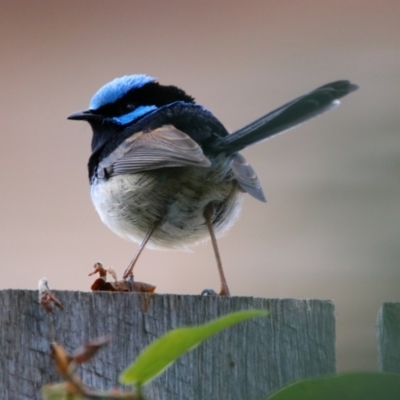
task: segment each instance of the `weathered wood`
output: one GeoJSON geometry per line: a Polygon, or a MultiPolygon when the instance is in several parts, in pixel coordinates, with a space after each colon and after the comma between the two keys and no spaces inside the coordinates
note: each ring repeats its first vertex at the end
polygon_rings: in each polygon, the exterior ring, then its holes
{"type": "Polygon", "coordinates": [[[400,373],[400,303],[391,303],[384,303],[378,314],[377,325],[378,353],[378,365],[380,371],[396,373],[400,373]]]}
{"type": "Polygon", "coordinates": [[[0,399],[32,400],[40,398],[39,389],[44,383],[60,381],[49,355],[49,322],[53,317],[56,340],[71,352],[90,339],[111,333],[113,341],[92,360],[78,369],[84,383],[99,389],[109,389],[118,385],[118,375],[138,354],[149,343],[167,331],[178,326],[199,324],[230,312],[245,309],[270,309],[270,317],[246,321],[210,339],[194,350],[180,359],[147,387],[146,392],[152,399],[179,400],[213,399],[230,400],[246,399],[259,400],[282,386],[299,378],[335,373],[335,327],[334,306],[332,302],[319,300],[267,299],[243,297],[211,297],[172,295],[149,295],[122,293],[53,291],[64,306],[64,310],[52,316],[47,315],[38,303],[38,291],[18,290],[0,290],[0,399]]]}

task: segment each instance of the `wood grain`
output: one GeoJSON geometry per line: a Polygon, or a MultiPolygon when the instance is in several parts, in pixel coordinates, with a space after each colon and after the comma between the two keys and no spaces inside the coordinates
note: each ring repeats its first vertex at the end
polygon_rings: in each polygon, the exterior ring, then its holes
{"type": "Polygon", "coordinates": [[[153,400],[185,400],[208,399],[231,400],[245,399],[259,400],[286,384],[301,378],[335,373],[335,325],[334,306],[331,301],[318,300],[266,299],[247,297],[209,297],[178,295],[153,295],[125,293],[53,291],[63,305],[65,310],[49,315],[38,305],[38,291],[18,290],[2,290],[0,296],[0,399],[32,400],[40,398],[39,390],[43,384],[60,381],[49,354],[49,343],[51,339],[51,320],[55,328],[55,340],[71,352],[90,339],[111,334],[112,342],[98,353],[95,358],[77,370],[86,385],[105,390],[118,386],[118,375],[139,353],[149,343],[170,329],[182,326],[203,323],[233,311],[245,309],[270,309],[270,317],[249,320],[217,335],[180,359],[147,387],[145,393],[153,400]]]}
{"type": "Polygon", "coordinates": [[[378,348],[378,364],[379,370],[385,372],[400,373],[400,303],[389,303],[384,303],[378,314],[377,328],[378,348]]]}

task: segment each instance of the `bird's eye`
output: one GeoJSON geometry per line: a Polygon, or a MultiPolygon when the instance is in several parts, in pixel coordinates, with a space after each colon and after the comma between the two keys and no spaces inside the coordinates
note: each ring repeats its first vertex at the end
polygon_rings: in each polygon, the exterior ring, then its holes
{"type": "Polygon", "coordinates": [[[106,105],[97,110],[97,111],[106,117],[116,117],[124,115],[130,113],[136,109],[137,108],[136,104],[132,103],[120,103],[122,102],[114,104],[106,105]]]}
{"type": "Polygon", "coordinates": [[[127,114],[131,112],[136,108],[134,104],[122,104],[114,111],[117,111],[116,115],[122,115],[127,114]]]}

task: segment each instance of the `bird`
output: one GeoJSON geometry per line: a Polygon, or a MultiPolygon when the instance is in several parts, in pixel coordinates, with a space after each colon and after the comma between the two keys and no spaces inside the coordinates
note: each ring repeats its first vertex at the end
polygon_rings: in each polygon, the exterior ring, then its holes
{"type": "MultiPolygon", "coordinates": [[[[124,279],[133,274],[133,269],[144,247],[184,249],[191,245],[211,240],[220,279],[219,296],[230,295],[216,239],[231,228],[239,215],[244,192],[264,203],[266,199],[255,171],[240,152],[244,148],[270,138],[338,106],[341,98],[358,89],[357,85],[345,79],[331,82],[293,100],[232,133],[205,107],[196,103],[195,99],[177,86],[160,84],[156,78],[143,74],[134,74],[116,78],[102,86],[91,98],[88,109],[70,114],[67,119],[89,122],[92,130],[91,153],[88,163],[91,200],[103,223],[120,236],[140,245],[124,273],[124,279]]],[[[203,294],[218,294],[210,288],[203,294]]]]}

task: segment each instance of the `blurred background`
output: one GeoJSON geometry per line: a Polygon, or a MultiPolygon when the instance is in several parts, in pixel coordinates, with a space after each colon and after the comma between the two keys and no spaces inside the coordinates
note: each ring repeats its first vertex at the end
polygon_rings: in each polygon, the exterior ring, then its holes
{"type": "MultiPolygon", "coordinates": [[[[295,0],[238,2],[224,1],[67,1],[2,1],[0,5],[1,65],[0,171],[1,177],[0,206],[0,288],[36,288],[38,279],[46,275],[53,289],[88,290],[93,279],[87,277],[97,259],[116,269],[120,276],[136,250],[136,245],[119,238],[102,224],[90,202],[86,165],[90,152],[91,131],[89,125],[65,120],[68,114],[87,107],[93,93],[112,78],[127,74],[144,73],[157,77],[161,83],[178,85],[215,113],[229,130],[235,130],[278,106],[331,80],[350,79],[362,88],[344,99],[339,108],[269,141],[243,151],[260,178],[269,203],[263,204],[246,195],[240,220],[219,243],[227,278],[233,295],[248,296],[334,299],[337,312],[337,357],[339,370],[376,370],[375,321],[383,301],[400,301],[400,139],[399,135],[400,51],[400,2],[295,0]]],[[[135,268],[136,279],[157,285],[157,292],[199,294],[205,287],[219,288],[219,282],[211,244],[187,252],[146,250],[135,268]]]]}

